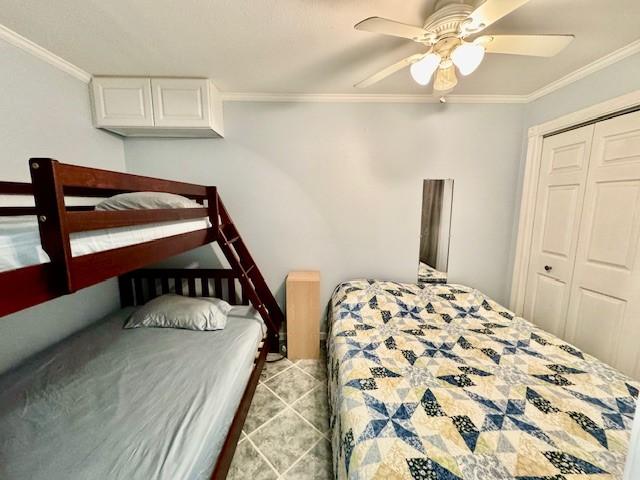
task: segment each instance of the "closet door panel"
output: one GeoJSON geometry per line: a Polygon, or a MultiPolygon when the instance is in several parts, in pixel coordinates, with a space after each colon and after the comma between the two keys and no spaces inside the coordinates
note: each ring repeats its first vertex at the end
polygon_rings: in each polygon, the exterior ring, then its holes
{"type": "Polygon", "coordinates": [[[544,329],[562,337],[564,333],[566,316],[570,293],[570,289],[584,196],[584,192],[594,127],[588,126],[544,139],[538,190],[538,202],[535,213],[529,273],[525,295],[524,316],[544,329]]]}
{"type": "Polygon", "coordinates": [[[561,330],[562,326],[558,321],[563,313],[566,298],[568,294],[568,285],[564,282],[558,280],[546,275],[536,275],[535,280],[536,284],[532,287],[531,310],[531,316],[527,318],[533,319],[534,323],[544,330],[555,333],[561,330]]]}
{"type": "Polygon", "coordinates": [[[545,204],[544,221],[543,226],[542,251],[547,254],[567,258],[571,253],[572,241],[575,234],[573,222],[567,222],[567,219],[576,214],[580,192],[580,185],[560,185],[558,186],[549,186],[547,193],[547,198],[545,204]]]}
{"type": "Polygon", "coordinates": [[[589,234],[585,261],[591,264],[623,269],[628,271],[632,269],[637,245],[639,220],[634,207],[640,198],[640,181],[607,181],[594,184],[595,193],[594,207],[591,213],[591,230],[589,234]]]}
{"type": "Polygon", "coordinates": [[[578,347],[636,378],[640,377],[638,346],[640,335],[640,262],[639,253],[640,231],[640,112],[622,116],[597,124],[594,136],[593,151],[586,189],[584,207],[579,236],[567,323],[567,337],[578,347]]]}
{"type": "Polygon", "coordinates": [[[624,300],[599,292],[579,287],[572,298],[572,306],[575,310],[576,317],[579,318],[580,326],[576,331],[571,341],[585,351],[601,360],[611,364],[615,356],[615,349],[617,333],[623,322],[626,304],[624,300]]]}

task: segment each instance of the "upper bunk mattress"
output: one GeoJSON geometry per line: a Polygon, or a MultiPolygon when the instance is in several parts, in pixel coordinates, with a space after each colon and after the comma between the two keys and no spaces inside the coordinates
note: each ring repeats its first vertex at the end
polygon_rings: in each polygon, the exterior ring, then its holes
{"type": "MultiPolygon", "coordinates": [[[[74,233],[70,235],[70,240],[72,256],[79,256],[131,245],[170,236],[208,228],[210,225],[207,218],[174,222],[158,223],[127,227],[74,233]]],[[[42,248],[36,216],[16,216],[0,217],[0,272],[43,263],[50,262],[49,258],[42,248]]]]}
{"type": "Polygon", "coordinates": [[[330,308],[329,364],[331,417],[334,470],[338,478],[377,479],[519,480],[592,478],[612,480],[622,478],[638,392],[639,384],[608,366],[515,315],[474,289],[453,285],[417,285],[361,280],[340,284],[333,295],[330,308]]]}
{"type": "Polygon", "coordinates": [[[123,329],[123,323],[133,309],[126,309],[68,339],[0,378],[0,477],[4,480],[69,479],[201,479],[210,475],[249,378],[264,326],[257,312],[252,307],[234,307],[224,330],[208,332],[158,328],[123,329]]]}

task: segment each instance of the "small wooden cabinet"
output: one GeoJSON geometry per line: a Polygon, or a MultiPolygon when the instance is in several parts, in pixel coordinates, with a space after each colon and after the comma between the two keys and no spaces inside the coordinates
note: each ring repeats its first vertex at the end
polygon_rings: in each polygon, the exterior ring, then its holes
{"type": "Polygon", "coordinates": [[[93,77],[91,84],[91,95],[94,125],[124,136],[149,137],[223,137],[222,101],[221,96],[213,83],[209,79],[187,78],[106,77],[93,77]]]}
{"type": "Polygon", "coordinates": [[[320,273],[316,271],[297,271],[289,273],[286,282],[287,344],[288,358],[292,360],[303,359],[318,359],[320,352],[320,273]]]}

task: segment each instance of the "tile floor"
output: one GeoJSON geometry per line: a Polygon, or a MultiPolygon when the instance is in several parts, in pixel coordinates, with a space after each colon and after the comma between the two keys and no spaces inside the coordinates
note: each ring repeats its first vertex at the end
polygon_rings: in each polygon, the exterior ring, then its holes
{"type": "Polygon", "coordinates": [[[332,460],[329,433],[326,369],[325,360],[300,360],[294,363],[285,359],[278,362],[266,364],[262,374],[227,478],[231,480],[285,480],[332,479],[332,460]]]}

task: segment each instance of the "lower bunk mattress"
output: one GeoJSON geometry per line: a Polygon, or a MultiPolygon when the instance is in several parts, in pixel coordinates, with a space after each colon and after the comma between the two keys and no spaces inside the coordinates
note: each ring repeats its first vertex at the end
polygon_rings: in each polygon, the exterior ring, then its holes
{"type": "Polygon", "coordinates": [[[521,480],[615,479],[623,476],[639,384],[610,367],[513,314],[478,291],[458,285],[419,285],[360,280],[339,284],[332,297],[329,313],[328,361],[334,471],[337,477],[354,479],[521,480]]]}
{"type": "Polygon", "coordinates": [[[68,339],[0,378],[0,477],[4,480],[69,479],[198,479],[210,476],[251,373],[256,352],[265,330],[262,321],[254,308],[243,306],[231,310],[225,330],[208,332],[158,328],[142,328],[125,330],[121,327],[133,309],[125,309],[68,339]]]}

